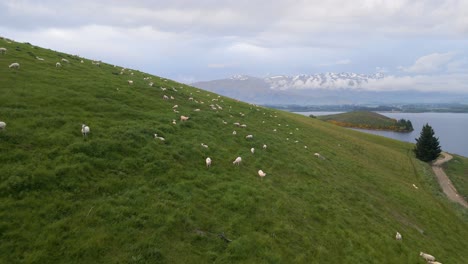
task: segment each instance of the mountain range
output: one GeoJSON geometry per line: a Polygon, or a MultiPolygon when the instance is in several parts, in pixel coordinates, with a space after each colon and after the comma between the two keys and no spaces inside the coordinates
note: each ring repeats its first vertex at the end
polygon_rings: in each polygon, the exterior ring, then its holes
{"type": "Polygon", "coordinates": [[[451,103],[468,103],[468,95],[453,94],[438,92],[424,92],[413,90],[397,91],[376,91],[367,89],[371,82],[385,78],[383,73],[368,74],[348,73],[320,73],[308,75],[304,74],[295,76],[279,75],[262,78],[246,75],[235,75],[230,78],[197,82],[190,84],[196,87],[204,89],[240,100],[252,103],[268,105],[272,104],[287,105],[293,104],[298,105],[357,104],[378,104],[411,103],[438,103],[442,102],[451,103]]]}

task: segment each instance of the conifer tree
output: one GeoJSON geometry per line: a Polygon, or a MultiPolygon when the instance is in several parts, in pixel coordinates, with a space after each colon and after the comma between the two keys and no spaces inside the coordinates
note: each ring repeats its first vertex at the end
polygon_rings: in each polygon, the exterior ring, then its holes
{"type": "Polygon", "coordinates": [[[434,137],[434,132],[432,128],[429,124],[424,125],[420,134],[420,137],[416,139],[416,145],[414,149],[415,154],[417,158],[423,161],[428,162],[434,160],[438,157],[441,152],[441,148],[440,147],[438,138],[434,137]]]}

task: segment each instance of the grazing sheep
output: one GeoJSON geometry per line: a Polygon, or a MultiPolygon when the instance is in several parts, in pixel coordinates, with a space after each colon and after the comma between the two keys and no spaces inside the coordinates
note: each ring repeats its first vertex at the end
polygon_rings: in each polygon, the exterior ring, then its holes
{"type": "Polygon", "coordinates": [[[128,84],[130,85],[133,85],[133,80],[128,80],[128,84]]]}
{"type": "Polygon", "coordinates": [[[162,141],[165,141],[165,138],[163,137],[159,137],[155,132],[154,137],[156,139],[158,139],[162,141]]]}
{"type": "Polygon", "coordinates": [[[211,166],[212,159],[211,161],[210,157],[207,157],[206,160],[206,166],[209,167],[211,166]]]}
{"type": "Polygon", "coordinates": [[[240,123],[238,122],[236,122],[232,124],[235,124],[233,125],[240,126],[240,123]]]}
{"type": "Polygon", "coordinates": [[[18,69],[20,68],[20,64],[16,62],[15,62],[11,64],[10,63],[9,68],[13,68],[18,69]]]}
{"type": "Polygon", "coordinates": [[[416,189],[418,189],[418,187],[414,184],[411,185],[416,189]]]}
{"type": "Polygon", "coordinates": [[[82,61],[81,59],[80,63],[84,63],[83,59],[82,61]]]}
{"type": "Polygon", "coordinates": [[[265,174],[261,169],[260,171],[259,169],[258,174],[261,178],[262,179],[264,179],[262,178],[266,176],[266,172],[265,174]]]}
{"type": "Polygon", "coordinates": [[[246,124],[242,124],[241,126],[240,124],[240,127],[245,128],[248,126],[246,124]]]}
{"type": "Polygon", "coordinates": [[[7,49],[3,47],[1,47],[0,50],[0,54],[6,54],[7,49]]]}
{"type": "Polygon", "coordinates": [[[154,83],[152,82],[150,82],[149,85],[151,87],[153,87],[154,83]]]}
{"type": "Polygon", "coordinates": [[[209,148],[207,147],[209,146],[203,143],[201,143],[201,146],[205,148],[209,148]]]}
{"type": "Polygon", "coordinates": [[[168,100],[170,98],[168,96],[164,95],[163,94],[163,98],[164,100],[168,100]]]}
{"type": "Polygon", "coordinates": [[[194,109],[195,112],[199,112],[201,110],[197,108],[198,109],[194,109]]]}
{"type": "Polygon", "coordinates": [[[267,149],[267,145],[265,143],[263,146],[263,149],[267,149]]]}
{"type": "Polygon", "coordinates": [[[253,147],[252,147],[250,151],[251,151],[252,154],[254,154],[255,150],[253,147]]]}
{"type": "Polygon", "coordinates": [[[308,148],[305,144],[304,148],[307,149],[308,148]]]}
{"type": "Polygon", "coordinates": [[[66,59],[62,58],[61,61],[67,63],[68,63],[70,62],[66,59]]]}
{"type": "Polygon", "coordinates": [[[190,118],[189,117],[181,115],[180,118],[181,121],[186,121],[190,118]]]}
{"type": "Polygon", "coordinates": [[[240,164],[242,160],[242,158],[241,157],[237,157],[233,162],[234,165],[240,165],[240,164]]]}
{"type": "Polygon", "coordinates": [[[6,125],[6,123],[2,121],[0,121],[0,130],[1,130],[5,129],[6,125]]]}
{"type": "Polygon", "coordinates": [[[322,156],[318,153],[314,153],[314,156],[319,157],[320,157],[322,156]]]}
{"type": "Polygon", "coordinates": [[[44,61],[44,59],[40,57],[36,56],[36,58],[37,60],[44,61]]]}
{"type": "Polygon", "coordinates": [[[89,126],[88,126],[84,124],[82,124],[82,128],[81,131],[83,135],[83,137],[88,137],[86,136],[90,133],[90,129],[89,126]]]}
{"type": "Polygon", "coordinates": [[[223,122],[222,120],[223,124],[229,124],[227,122],[223,120],[223,122]]]}
{"type": "Polygon", "coordinates": [[[56,67],[61,67],[62,66],[60,62],[57,62],[56,65],[56,67]]]}
{"type": "Polygon", "coordinates": [[[402,240],[402,237],[400,233],[398,232],[396,232],[395,239],[398,240],[402,240]]]}
{"type": "Polygon", "coordinates": [[[426,260],[427,261],[435,261],[435,257],[431,255],[426,253],[420,252],[420,256],[426,260]]]}
{"type": "Polygon", "coordinates": [[[174,125],[176,125],[176,120],[174,118],[172,121],[173,126],[174,125]]]}
{"type": "Polygon", "coordinates": [[[238,133],[235,131],[233,131],[232,134],[235,135],[238,133]]]}
{"type": "Polygon", "coordinates": [[[178,105],[175,105],[172,107],[173,109],[178,108],[178,105]]]}
{"type": "Polygon", "coordinates": [[[247,134],[246,139],[252,139],[253,137],[253,135],[248,135],[247,134]]]}

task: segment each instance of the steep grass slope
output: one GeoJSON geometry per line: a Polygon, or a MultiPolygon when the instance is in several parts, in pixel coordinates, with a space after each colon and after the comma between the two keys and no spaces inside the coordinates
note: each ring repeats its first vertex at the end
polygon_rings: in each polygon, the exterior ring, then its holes
{"type": "Polygon", "coordinates": [[[418,255],[420,251],[429,252],[445,263],[464,263],[468,256],[468,227],[466,211],[446,200],[440,192],[429,166],[413,159],[410,144],[352,131],[303,116],[250,105],[151,75],[154,87],[148,86],[147,74],[136,71],[119,74],[121,68],[102,63],[99,67],[87,60],[34,46],[0,40],[0,46],[9,49],[6,55],[0,55],[0,120],[7,122],[6,130],[0,132],[0,263],[323,263],[424,263],[418,255]],[[80,132],[82,122],[88,124],[92,131],[86,140],[80,132]],[[59,69],[54,66],[62,57],[70,60],[59,69]],[[238,155],[244,159],[239,167],[231,163],[238,155]],[[11,62],[20,62],[20,70],[7,68],[11,62]],[[211,168],[206,168],[204,159],[209,156],[213,161],[211,168]],[[394,241],[396,230],[403,234],[403,241],[394,241]],[[179,115],[191,116],[187,122],[179,122],[179,115]],[[260,168],[268,175],[262,179],[256,174],[260,168]],[[154,132],[165,138],[164,142],[153,138],[154,132]],[[209,104],[217,104],[223,109],[212,110],[209,104]],[[246,128],[235,127],[234,122],[246,124],[246,128]],[[162,100],[163,95],[173,96],[173,100],[162,100]],[[245,138],[248,133],[254,136],[251,141],[245,138]],[[313,156],[318,151],[324,159],[313,156]],[[220,239],[222,233],[230,242],[220,239]],[[203,142],[210,148],[200,147],[203,142]],[[257,150],[250,154],[251,146],[257,150]],[[178,104],[177,113],[172,110],[178,104]]]}

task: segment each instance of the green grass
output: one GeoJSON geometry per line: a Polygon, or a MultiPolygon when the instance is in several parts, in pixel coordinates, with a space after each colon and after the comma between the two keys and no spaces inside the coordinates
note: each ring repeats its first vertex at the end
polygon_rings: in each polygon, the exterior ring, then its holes
{"type": "Polygon", "coordinates": [[[366,129],[385,130],[400,130],[396,120],[374,112],[366,111],[353,111],[344,113],[329,115],[318,116],[317,118],[321,120],[333,123],[341,126],[348,127],[362,128],[366,129]]]}
{"type": "Polygon", "coordinates": [[[457,190],[459,194],[465,198],[465,200],[468,200],[468,158],[461,156],[453,155],[453,159],[444,165],[444,169],[452,182],[454,186],[457,190]]]}
{"type": "Polygon", "coordinates": [[[153,88],[143,78],[151,75],[134,70],[133,74],[115,75],[121,68],[103,63],[98,68],[87,59],[81,65],[81,58],[25,44],[0,40],[0,47],[8,48],[7,55],[0,55],[0,120],[7,123],[6,130],[0,132],[0,263],[424,263],[418,255],[420,251],[429,252],[445,263],[463,263],[468,257],[468,218],[465,210],[447,200],[440,192],[429,165],[418,161],[413,157],[411,144],[349,130],[300,115],[253,106],[152,75],[153,88]],[[82,122],[88,124],[92,131],[86,140],[80,132],[82,122]],[[238,168],[231,163],[239,154],[244,160],[238,168]],[[71,61],[56,69],[55,63],[63,57],[71,61]],[[21,70],[7,68],[11,62],[20,62],[21,70]],[[185,124],[177,121],[180,115],[191,116],[185,124]],[[207,155],[213,160],[211,169],[204,166],[207,155]],[[394,241],[397,229],[403,236],[403,242],[394,241]],[[153,138],[154,132],[166,138],[164,143],[153,138]],[[221,233],[233,241],[228,244],[217,236],[221,233]],[[223,110],[212,111],[209,104],[219,104],[223,110]],[[263,180],[257,176],[259,168],[268,174],[263,180]],[[234,127],[233,122],[247,123],[247,128],[234,127]],[[325,159],[315,158],[314,152],[319,152],[325,159]],[[244,138],[247,134],[255,135],[251,141],[244,138]],[[171,109],[175,104],[179,105],[177,114],[171,109]],[[176,99],[162,100],[164,94],[176,99]],[[208,144],[209,149],[201,148],[200,143],[208,144]],[[36,61],[35,56],[43,57],[45,61],[36,61]],[[126,83],[130,78],[135,83],[131,86],[126,83]],[[250,153],[251,146],[256,148],[255,154],[250,153]],[[421,188],[414,190],[413,182],[421,188]],[[199,102],[189,101],[190,96],[199,102]]]}

